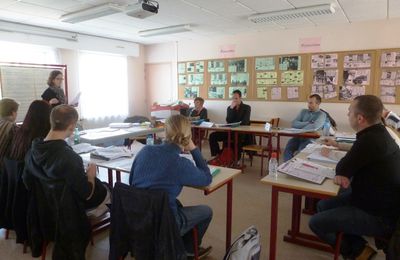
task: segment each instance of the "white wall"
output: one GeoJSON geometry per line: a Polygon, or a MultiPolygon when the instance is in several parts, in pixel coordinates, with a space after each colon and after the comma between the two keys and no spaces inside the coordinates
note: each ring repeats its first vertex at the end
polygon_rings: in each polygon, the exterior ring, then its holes
{"type": "MultiPolygon", "coordinates": [[[[299,38],[321,37],[321,52],[334,51],[391,48],[400,48],[400,34],[396,33],[400,25],[400,19],[388,20],[314,27],[288,30],[282,30],[263,32],[258,32],[199,40],[189,40],[177,42],[177,52],[173,52],[175,43],[146,46],[146,63],[171,62],[181,61],[218,58],[219,46],[231,44],[236,46],[235,51],[235,57],[299,53],[299,38]]],[[[281,126],[288,126],[299,110],[306,107],[305,102],[290,102],[244,101],[252,106],[252,119],[264,119],[274,117],[281,117],[281,126]]],[[[337,122],[340,129],[344,131],[350,131],[347,121],[347,112],[348,104],[332,103],[326,103],[321,106],[332,115],[337,122]]],[[[209,111],[210,118],[215,121],[224,122],[226,109],[230,101],[217,101],[207,100],[206,105],[209,111]]],[[[400,114],[400,105],[387,105],[388,108],[400,114]]],[[[177,89],[177,84],[172,84],[173,88],[177,89]]]]}

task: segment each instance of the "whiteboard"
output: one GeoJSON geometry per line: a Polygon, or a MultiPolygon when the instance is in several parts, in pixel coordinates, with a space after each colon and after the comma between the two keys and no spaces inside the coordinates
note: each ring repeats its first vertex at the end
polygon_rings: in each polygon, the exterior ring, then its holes
{"type": "Polygon", "coordinates": [[[56,69],[63,71],[63,68],[53,68],[55,67],[47,68],[29,67],[7,66],[0,66],[1,90],[1,98],[5,97],[15,99],[19,104],[17,122],[23,121],[30,104],[33,100],[42,99],[41,96],[44,91],[48,88],[47,82],[50,72],[56,69]]]}

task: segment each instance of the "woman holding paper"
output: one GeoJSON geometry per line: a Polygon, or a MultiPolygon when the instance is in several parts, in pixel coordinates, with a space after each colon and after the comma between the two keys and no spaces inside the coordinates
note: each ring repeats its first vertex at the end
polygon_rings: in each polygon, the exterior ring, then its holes
{"type": "MultiPolygon", "coordinates": [[[[139,188],[163,190],[167,192],[169,197],[169,205],[175,217],[178,228],[183,239],[188,256],[193,256],[193,248],[192,233],[191,231],[195,225],[198,230],[198,238],[199,246],[212,218],[212,211],[210,207],[203,205],[183,207],[177,199],[182,190],[183,186],[196,186],[200,187],[207,186],[211,183],[212,179],[209,169],[200,151],[194,144],[191,137],[191,125],[188,119],[181,115],[174,115],[167,119],[165,124],[166,142],[160,145],[146,145],[136,156],[131,169],[129,181],[130,185],[139,188]],[[180,156],[183,151],[189,152],[193,157],[194,163],[187,159],[180,156]]],[[[204,256],[210,253],[211,247],[204,248],[199,247],[199,255],[204,256]]]]}
{"type": "Polygon", "coordinates": [[[55,70],[50,73],[47,83],[49,87],[45,90],[41,96],[45,101],[49,102],[49,104],[53,107],[54,107],[61,104],[66,104],[66,101],[64,91],[61,85],[64,79],[62,72],[58,70],[55,70]]]}

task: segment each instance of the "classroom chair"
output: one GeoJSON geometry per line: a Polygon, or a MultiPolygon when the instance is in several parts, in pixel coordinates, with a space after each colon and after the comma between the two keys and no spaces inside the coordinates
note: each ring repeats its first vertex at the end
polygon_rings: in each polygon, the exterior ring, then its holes
{"type": "MultiPolygon", "coordinates": [[[[253,156],[260,156],[261,158],[261,166],[260,175],[263,176],[264,172],[264,158],[269,158],[269,152],[272,151],[272,136],[259,136],[259,140],[258,144],[254,144],[243,146],[242,157],[242,165],[244,165],[244,159],[245,153],[249,153],[250,162],[250,166],[252,166],[253,158],[253,156]],[[263,145],[263,139],[267,139],[266,145],[263,145]]],[[[275,128],[279,126],[279,124],[280,118],[273,118],[268,122],[272,125],[270,126],[275,128]]],[[[250,125],[253,126],[264,126],[266,122],[267,121],[250,121],[250,125]]],[[[256,143],[256,135],[253,135],[253,143],[256,143]]]]}
{"type": "MultiPolygon", "coordinates": [[[[109,260],[118,260],[122,259],[130,252],[135,259],[156,259],[163,260],[174,259],[178,260],[187,258],[183,242],[176,224],[175,218],[169,207],[167,192],[157,190],[139,189],[119,182],[115,184],[113,192],[111,211],[110,247],[109,256],[109,260]]],[[[197,229],[193,229],[195,259],[198,259],[198,250],[197,229]]]]}

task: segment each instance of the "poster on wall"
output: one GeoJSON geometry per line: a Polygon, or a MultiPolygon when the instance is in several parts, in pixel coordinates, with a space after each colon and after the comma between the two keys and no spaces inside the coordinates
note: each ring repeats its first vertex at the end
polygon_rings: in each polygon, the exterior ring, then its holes
{"type": "Polygon", "coordinates": [[[256,84],[259,85],[276,85],[277,83],[277,79],[275,78],[271,79],[256,79],[256,84]]]}
{"type": "Polygon", "coordinates": [[[247,73],[232,73],[231,76],[231,85],[234,86],[247,86],[249,83],[249,74],[247,73]]]}
{"type": "Polygon", "coordinates": [[[281,83],[284,85],[303,85],[304,73],[303,71],[286,71],[281,73],[281,83]]]}
{"type": "Polygon", "coordinates": [[[211,60],[213,61],[208,61],[208,72],[224,72],[225,70],[225,64],[223,60],[211,60]]]}
{"type": "Polygon", "coordinates": [[[371,56],[369,53],[365,53],[363,54],[353,54],[345,55],[344,58],[344,68],[366,68],[371,67],[371,56]]]}
{"type": "Polygon", "coordinates": [[[186,64],[184,63],[178,63],[178,73],[183,74],[181,73],[186,73],[186,64]]]}
{"type": "Polygon", "coordinates": [[[235,86],[233,87],[229,87],[229,98],[232,98],[233,96],[233,91],[238,90],[240,90],[242,94],[242,98],[247,98],[247,87],[241,87],[235,86]]]}
{"type": "Polygon", "coordinates": [[[365,85],[369,85],[370,79],[370,69],[357,69],[359,70],[352,69],[348,69],[343,71],[343,78],[344,84],[365,85]]]}
{"type": "Polygon", "coordinates": [[[279,69],[282,70],[300,70],[301,68],[301,56],[284,56],[279,58],[279,69]]]}
{"type": "Polygon", "coordinates": [[[385,52],[381,54],[381,67],[399,67],[400,65],[400,52],[385,52]]]}
{"type": "Polygon", "coordinates": [[[382,102],[387,103],[395,103],[396,99],[396,88],[394,87],[388,87],[382,86],[380,95],[382,102]]]}
{"type": "Polygon", "coordinates": [[[211,76],[211,85],[226,85],[227,83],[227,74],[225,73],[212,73],[211,76]]]}
{"type": "Polygon", "coordinates": [[[275,70],[275,61],[274,57],[256,57],[255,60],[255,67],[256,71],[273,70],[275,70]]]}
{"type": "Polygon", "coordinates": [[[185,85],[187,84],[187,80],[186,75],[179,75],[178,77],[178,81],[179,85],[185,85]]]}
{"type": "Polygon", "coordinates": [[[197,62],[196,63],[196,67],[195,65],[196,71],[196,73],[203,73],[204,71],[204,61],[199,61],[197,62]]]}
{"type": "Polygon", "coordinates": [[[396,76],[395,85],[400,85],[400,71],[397,71],[396,76]]]}
{"type": "Polygon", "coordinates": [[[268,100],[267,99],[267,88],[265,87],[257,87],[257,98],[262,99],[268,100]]]}
{"type": "Polygon", "coordinates": [[[229,60],[228,65],[228,72],[247,72],[247,60],[245,59],[241,59],[239,60],[229,60]]]}
{"type": "Polygon", "coordinates": [[[313,85],[312,87],[311,94],[317,94],[322,97],[323,97],[324,89],[323,90],[323,85],[313,85]]]}
{"type": "Polygon", "coordinates": [[[313,84],[332,84],[337,85],[338,71],[339,70],[324,70],[320,69],[322,70],[315,70],[313,73],[313,84]]]}
{"type": "Polygon", "coordinates": [[[272,87],[271,90],[271,99],[274,100],[281,100],[282,98],[281,94],[282,90],[281,89],[283,88],[279,87],[272,87]]]}
{"type": "Polygon", "coordinates": [[[210,86],[208,90],[208,96],[209,98],[220,99],[224,99],[225,97],[225,87],[214,86],[210,86]]]}
{"type": "Polygon", "coordinates": [[[345,101],[349,101],[354,99],[356,97],[361,95],[365,95],[365,86],[346,85],[339,87],[339,100],[345,101]]]}
{"type": "Polygon", "coordinates": [[[299,97],[299,87],[287,87],[287,98],[290,99],[298,99],[299,97]]]}
{"type": "Polygon", "coordinates": [[[316,54],[311,56],[311,68],[315,69],[322,68],[335,68],[337,67],[338,59],[338,55],[336,54],[316,54]]]}
{"type": "Polygon", "coordinates": [[[190,73],[194,73],[195,71],[194,72],[195,66],[195,62],[187,62],[186,66],[187,68],[187,72],[190,73]]]}
{"type": "Polygon", "coordinates": [[[396,71],[382,71],[381,80],[380,78],[380,83],[381,85],[394,86],[396,81],[396,71]]]}
{"type": "Polygon", "coordinates": [[[188,74],[188,85],[203,85],[204,81],[204,74],[188,74]]]}
{"type": "Polygon", "coordinates": [[[323,98],[326,99],[330,99],[338,97],[337,96],[336,87],[335,85],[327,84],[329,85],[324,85],[323,88],[323,98]]]}
{"type": "Polygon", "coordinates": [[[184,98],[191,99],[198,97],[199,97],[199,87],[185,87],[184,92],[184,98]]]}

